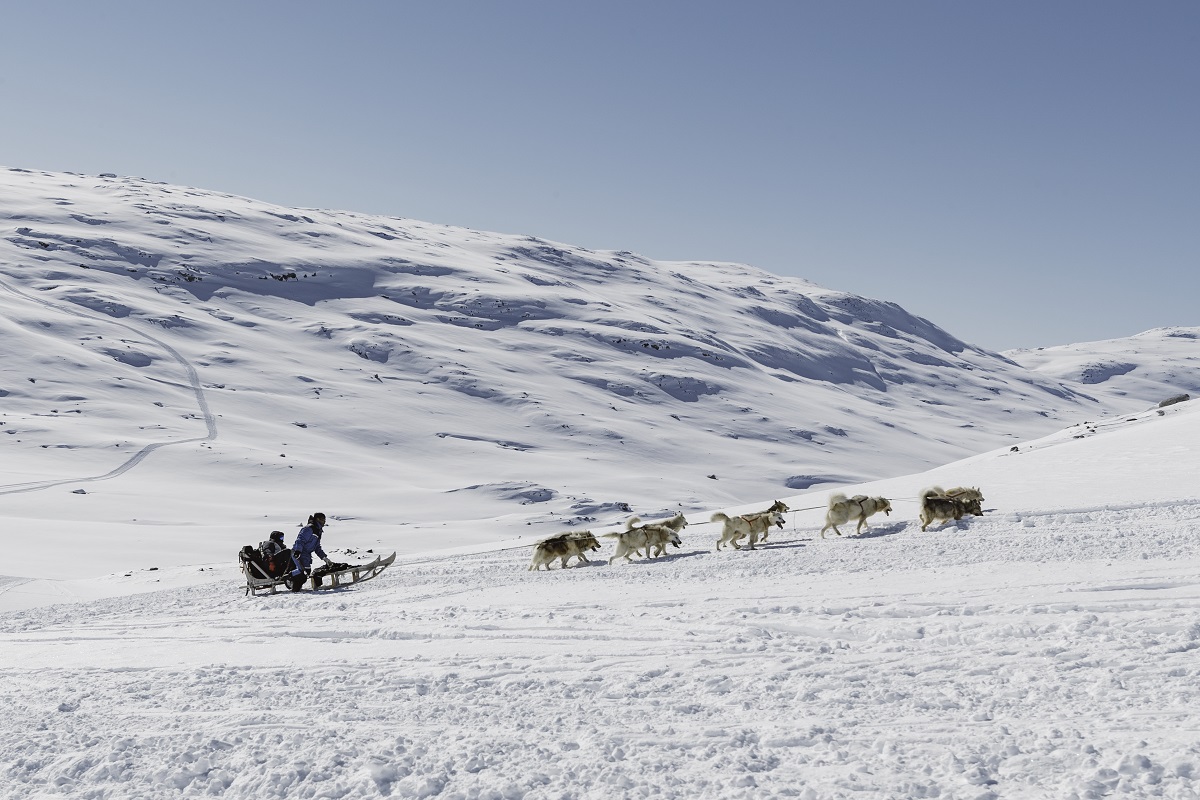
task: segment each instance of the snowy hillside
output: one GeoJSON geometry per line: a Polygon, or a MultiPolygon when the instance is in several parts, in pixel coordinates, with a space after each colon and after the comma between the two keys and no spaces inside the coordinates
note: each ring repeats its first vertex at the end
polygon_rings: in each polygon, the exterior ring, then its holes
{"type": "Polygon", "coordinates": [[[5,525],[0,603],[0,798],[130,798],[627,798],[1198,797],[1200,669],[1199,404],[1153,408],[1161,396],[1194,387],[1191,339],[1163,333],[1152,347],[1079,345],[1079,361],[1134,365],[1098,384],[1048,350],[1000,355],[976,349],[898,307],[727,264],[665,263],[529,239],[342,212],[300,210],[142,180],[4,170],[0,175],[0,489],[5,525]],[[324,543],[336,559],[359,562],[396,549],[402,557],[375,581],[335,592],[245,597],[233,553],[320,510],[331,516],[324,543]],[[649,519],[678,510],[692,522],[666,557],[610,566],[611,540],[581,569],[527,572],[533,540],[569,527],[612,531],[634,512],[649,519]],[[794,509],[763,548],[716,552],[711,512],[758,510],[778,498],[794,509]],[[860,536],[817,535],[833,489],[889,497],[895,510],[860,536]],[[919,531],[916,494],[932,484],[981,486],[987,513],[919,531]]]}
{"type": "MultiPolygon", "coordinates": [[[[1193,479],[1200,467],[1200,404],[1185,403],[1076,427],[919,474],[853,488],[893,498],[894,512],[861,536],[819,538],[824,491],[786,498],[797,510],[761,549],[714,552],[716,525],[694,524],[684,531],[683,546],[661,559],[608,567],[609,545],[582,569],[528,572],[529,547],[478,547],[474,555],[428,553],[403,560],[375,581],[335,593],[244,597],[229,558],[185,569],[128,572],[62,587],[62,593],[108,595],[107,599],[0,614],[0,700],[9,711],[0,727],[0,797],[138,798],[635,798],[1004,798],[1195,797],[1200,791],[1200,664],[1200,506],[1193,479]],[[985,491],[987,514],[919,531],[913,497],[933,483],[978,485],[985,491]]],[[[86,559],[107,547],[97,536],[83,536],[68,558],[86,559]]],[[[352,524],[326,535],[353,538],[352,524]]]]}
{"type": "Polygon", "coordinates": [[[1086,392],[1112,403],[1127,402],[1129,410],[1145,407],[1147,400],[1160,401],[1180,395],[1200,396],[1200,327],[1169,327],[1151,330],[1126,338],[1053,347],[1007,351],[1005,356],[1047,378],[1073,385],[1082,384],[1086,392]]]}
{"type": "MultiPolygon", "coordinates": [[[[1102,415],[1105,404],[974,347],[888,302],[852,296],[734,264],[653,262],[627,252],[594,252],[538,240],[351,213],[291,209],[147,180],[8,170],[0,173],[0,334],[6,354],[0,373],[0,482],[11,509],[38,524],[44,542],[66,547],[81,525],[143,530],[142,563],[193,563],[200,537],[217,536],[227,549],[260,534],[252,520],[300,520],[316,505],[402,550],[422,547],[431,530],[458,545],[585,524],[618,524],[627,514],[710,509],[803,490],[911,472],[1102,415]],[[118,518],[103,518],[96,494],[128,498],[118,518]],[[48,496],[57,508],[43,520],[48,496]]],[[[124,554],[102,568],[129,567],[124,554]]]]}

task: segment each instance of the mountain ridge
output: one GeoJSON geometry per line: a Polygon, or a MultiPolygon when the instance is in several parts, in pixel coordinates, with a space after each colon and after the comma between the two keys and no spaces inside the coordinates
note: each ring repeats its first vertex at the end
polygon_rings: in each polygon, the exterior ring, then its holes
{"type": "Polygon", "coordinates": [[[201,436],[196,396],[211,404],[221,432],[197,444],[190,470],[212,481],[258,482],[274,468],[291,469],[294,488],[325,485],[394,495],[417,507],[429,492],[455,491],[483,498],[463,506],[505,529],[515,524],[581,524],[627,507],[649,512],[700,508],[916,471],[1055,430],[1121,407],[1121,398],[1091,396],[1084,387],[1029,371],[1008,357],[975,347],[891,302],[859,297],[734,263],[653,261],[626,251],[594,251],[544,240],[350,212],[292,209],[230,195],[140,180],[9,169],[0,206],[0,275],[37,304],[7,292],[8,349],[23,356],[2,375],[9,422],[29,428],[19,441],[39,479],[63,475],[62,448],[100,467],[114,463],[99,434],[65,432],[64,415],[122,417],[110,399],[121,391],[147,400],[122,423],[122,447],[142,446],[152,429],[179,440],[201,436]],[[329,463],[348,441],[356,463],[329,463]],[[55,425],[29,425],[57,404],[55,425]],[[906,441],[901,451],[882,451],[879,442],[906,441]],[[194,387],[179,374],[189,366],[198,372],[194,387]]]}

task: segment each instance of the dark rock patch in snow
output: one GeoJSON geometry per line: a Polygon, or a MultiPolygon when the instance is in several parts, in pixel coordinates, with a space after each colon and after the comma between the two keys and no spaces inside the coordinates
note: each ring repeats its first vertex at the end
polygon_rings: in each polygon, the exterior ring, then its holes
{"type": "Polygon", "coordinates": [[[497,499],[518,502],[523,505],[547,502],[557,497],[558,493],[552,489],[529,483],[506,482],[502,483],[478,484],[451,490],[447,493],[471,492],[485,494],[497,499]]]}
{"type": "Polygon", "coordinates": [[[1136,365],[1128,362],[1106,361],[1087,364],[1081,367],[1078,379],[1081,383],[1092,385],[1102,383],[1114,377],[1124,375],[1136,369],[1136,365]]]}
{"type": "Polygon", "coordinates": [[[795,490],[805,490],[817,485],[824,484],[832,484],[839,483],[841,479],[834,477],[826,476],[799,475],[790,477],[783,483],[787,488],[795,490]]]}

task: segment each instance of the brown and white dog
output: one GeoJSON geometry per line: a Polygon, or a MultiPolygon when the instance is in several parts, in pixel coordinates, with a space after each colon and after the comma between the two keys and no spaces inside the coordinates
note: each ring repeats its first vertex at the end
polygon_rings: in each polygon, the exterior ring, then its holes
{"type": "Polygon", "coordinates": [[[980,490],[976,487],[956,487],[945,491],[944,495],[961,501],[976,501],[981,504],[984,502],[984,498],[980,490]]]}
{"type": "Polygon", "coordinates": [[[715,513],[711,518],[712,522],[723,522],[722,534],[717,543],[716,550],[720,551],[723,544],[730,544],[736,549],[742,549],[739,540],[744,537],[749,537],[748,549],[753,550],[761,538],[764,542],[772,524],[782,529],[785,521],[782,513],[778,511],[770,511],[731,517],[722,512],[715,513]]]}
{"type": "Polygon", "coordinates": [[[824,528],[820,530],[821,537],[825,539],[825,531],[832,528],[838,536],[842,535],[837,526],[857,519],[856,534],[867,526],[867,518],[879,512],[889,515],[892,508],[887,498],[858,495],[848,499],[842,492],[830,495],[824,528]]]}
{"type": "Polygon", "coordinates": [[[982,515],[981,496],[976,497],[972,495],[967,499],[951,496],[939,487],[932,487],[923,491],[919,497],[921,529],[923,532],[931,524],[938,521],[959,521],[965,514],[982,515]]]}
{"type": "Polygon", "coordinates": [[[554,559],[560,559],[562,569],[568,568],[568,560],[572,557],[578,557],[577,567],[580,563],[591,563],[586,556],[586,551],[600,550],[600,543],[590,531],[571,531],[548,538],[537,543],[529,570],[537,570],[544,565],[548,571],[554,559]]]}
{"type": "MultiPolygon", "coordinates": [[[[777,513],[782,514],[791,511],[785,502],[776,500],[769,508],[761,512],[756,512],[744,515],[746,517],[763,516],[777,513]]],[[[770,531],[770,527],[762,533],[760,541],[766,542],[770,531]]],[[[782,531],[784,525],[780,523],[778,526],[782,531]]]]}
{"type": "Polygon", "coordinates": [[[631,555],[635,554],[642,555],[644,550],[646,558],[665,555],[667,545],[682,546],[679,532],[689,524],[681,512],[667,521],[638,525],[641,521],[639,517],[632,517],[626,524],[626,532],[602,534],[604,537],[617,539],[615,554],[608,560],[610,565],[618,558],[624,557],[627,561],[631,561],[631,555]]]}

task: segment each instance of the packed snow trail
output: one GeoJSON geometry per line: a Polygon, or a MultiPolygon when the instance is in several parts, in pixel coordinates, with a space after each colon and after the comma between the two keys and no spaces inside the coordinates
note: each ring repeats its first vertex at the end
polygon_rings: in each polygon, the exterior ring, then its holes
{"type": "Polygon", "coordinates": [[[920,532],[911,520],[877,525],[869,536],[822,540],[811,530],[752,551],[712,553],[713,531],[684,532],[684,547],[662,560],[527,573],[527,553],[500,552],[412,565],[349,591],[243,598],[236,573],[214,584],[72,606],[49,607],[0,616],[0,652],[22,654],[0,680],[0,701],[21,724],[0,731],[0,797],[279,797],[610,798],[1095,797],[1116,795],[1194,798],[1200,790],[1200,543],[1195,502],[1138,508],[1002,513],[920,532]]]}
{"type": "Polygon", "coordinates": [[[73,305],[69,307],[23,292],[0,279],[0,287],[21,298],[61,313],[84,317],[126,329],[155,344],[169,354],[184,370],[189,388],[194,393],[199,410],[206,426],[206,436],[152,443],[144,446],[115,468],[101,475],[62,479],[56,479],[4,485],[0,485],[0,495],[31,492],[68,484],[104,481],[120,476],[137,466],[149,455],[160,448],[194,443],[215,441],[218,435],[215,415],[210,410],[204,390],[194,366],[174,348],[165,342],[135,327],[73,305]]]}

